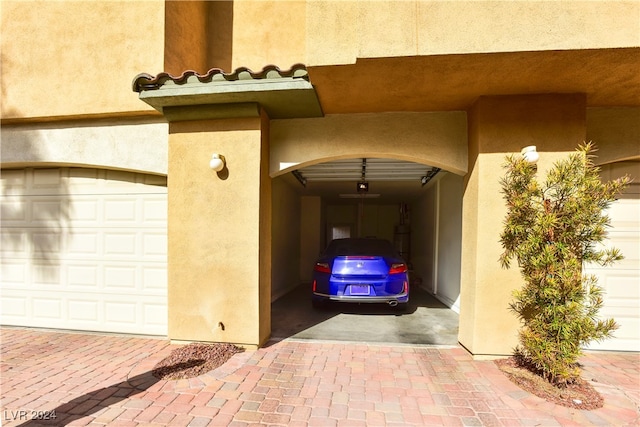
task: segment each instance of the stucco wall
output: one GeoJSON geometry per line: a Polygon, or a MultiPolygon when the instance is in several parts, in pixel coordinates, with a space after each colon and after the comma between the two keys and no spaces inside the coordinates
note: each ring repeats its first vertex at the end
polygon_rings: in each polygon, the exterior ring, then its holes
{"type": "Polygon", "coordinates": [[[640,46],[640,3],[635,1],[552,2],[432,1],[270,1],[240,0],[233,2],[170,2],[151,0],[142,2],[120,1],[67,1],[43,2],[4,1],[0,10],[2,23],[2,114],[4,119],[151,112],[150,108],[137,100],[130,90],[131,78],[141,72],[157,73],[165,70],[176,74],[188,69],[202,72],[218,66],[228,71],[244,65],[256,71],[271,63],[286,69],[299,61],[309,66],[354,63],[357,58],[393,57],[422,55],[629,47],[640,46]]]}
{"type": "Polygon", "coordinates": [[[461,175],[467,171],[467,135],[466,112],[443,112],[441,113],[395,113],[331,115],[315,119],[295,119],[273,120],[271,127],[271,149],[270,172],[272,177],[303,166],[339,158],[366,157],[393,158],[427,164],[445,169],[461,175]]]}
{"type": "Polygon", "coordinates": [[[507,310],[513,290],[521,286],[520,272],[515,264],[510,270],[501,269],[498,260],[502,250],[499,239],[506,211],[500,190],[499,179],[502,174],[505,155],[519,152],[523,146],[537,145],[540,156],[537,176],[544,177],[548,168],[556,161],[573,151],[586,138],[586,100],[583,94],[567,95],[505,96],[480,98],[469,113],[470,173],[465,177],[463,193],[460,322],[459,341],[475,355],[490,354],[509,354],[517,342],[518,320],[507,310]]]}
{"type": "Polygon", "coordinates": [[[269,64],[275,64],[284,69],[294,64],[305,62],[305,54],[306,12],[307,4],[303,1],[265,1],[241,0],[234,2],[233,11],[233,41],[232,64],[233,68],[246,67],[256,71],[269,64]]]}
{"type": "Polygon", "coordinates": [[[257,69],[272,62],[285,68],[298,61],[310,65],[349,64],[360,58],[480,52],[497,52],[640,46],[640,4],[634,1],[554,2],[532,1],[398,1],[265,1],[243,0],[234,2],[233,48],[233,67],[246,66],[257,69]]]}
{"type": "Polygon", "coordinates": [[[258,118],[181,122],[170,124],[169,148],[168,217],[168,280],[169,338],[177,340],[194,340],[241,343],[254,346],[262,344],[270,332],[271,272],[271,181],[267,175],[268,143],[263,134],[268,135],[268,123],[264,117],[258,118]],[[211,153],[220,153],[226,157],[227,169],[217,174],[208,167],[211,153]]]}
{"type": "Polygon", "coordinates": [[[0,10],[2,34],[1,43],[2,59],[2,120],[21,118],[39,118],[65,116],[101,115],[128,112],[148,112],[153,110],[139,100],[131,91],[131,82],[134,76],[143,71],[154,72],[162,70],[164,50],[164,0],[154,0],[142,2],[122,1],[44,1],[40,2],[4,1],[0,10]]]}
{"type": "Polygon", "coordinates": [[[3,127],[0,163],[1,168],[8,168],[49,165],[93,167],[167,175],[167,156],[168,124],[160,122],[133,122],[121,121],[117,123],[108,124],[97,122],[88,123],[54,124],[45,127],[19,126],[3,127]]]}
{"type": "Polygon", "coordinates": [[[603,164],[632,159],[640,159],[640,107],[634,108],[587,108],[587,140],[595,143],[598,148],[596,163],[603,164]]]}
{"type": "Polygon", "coordinates": [[[283,178],[279,177],[272,180],[272,199],[273,212],[272,233],[272,299],[276,299],[284,294],[300,283],[299,270],[301,251],[300,227],[301,219],[301,212],[300,197],[283,178]]]}
{"type": "Polygon", "coordinates": [[[184,70],[193,70],[204,74],[210,68],[207,56],[208,45],[212,43],[209,39],[208,23],[209,17],[209,2],[198,0],[190,1],[166,1],[164,13],[165,22],[164,43],[165,48],[164,55],[164,69],[157,69],[139,70],[139,72],[146,72],[154,74],[163,71],[179,76],[184,70]]]}

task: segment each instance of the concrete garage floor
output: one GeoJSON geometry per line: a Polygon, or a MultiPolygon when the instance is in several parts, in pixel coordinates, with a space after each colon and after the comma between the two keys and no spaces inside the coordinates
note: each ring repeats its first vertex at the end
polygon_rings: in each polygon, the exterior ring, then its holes
{"type": "Polygon", "coordinates": [[[278,340],[292,337],[298,339],[351,341],[385,343],[399,343],[429,345],[456,345],[458,332],[458,315],[426,291],[416,288],[411,289],[410,301],[407,310],[403,312],[383,304],[357,304],[333,303],[324,308],[316,309],[312,307],[310,285],[306,284],[299,286],[289,293],[272,303],[272,339],[278,340]]]}

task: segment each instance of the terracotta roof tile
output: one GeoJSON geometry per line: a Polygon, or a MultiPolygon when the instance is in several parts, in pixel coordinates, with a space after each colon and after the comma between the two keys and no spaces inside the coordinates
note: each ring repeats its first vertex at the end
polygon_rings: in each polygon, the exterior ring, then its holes
{"type": "Polygon", "coordinates": [[[305,64],[295,64],[287,70],[282,70],[278,67],[274,65],[265,66],[261,71],[255,72],[245,67],[237,68],[233,73],[226,73],[222,70],[218,68],[213,68],[204,74],[200,74],[195,71],[191,70],[184,71],[180,76],[174,76],[168,73],[163,72],[155,76],[145,73],[138,74],[134,79],[132,85],[133,92],[140,92],[144,90],[157,90],[169,80],[176,84],[183,84],[187,82],[189,78],[195,76],[202,83],[208,83],[214,81],[258,80],[266,79],[291,78],[301,78],[308,81],[308,76],[305,64]]]}

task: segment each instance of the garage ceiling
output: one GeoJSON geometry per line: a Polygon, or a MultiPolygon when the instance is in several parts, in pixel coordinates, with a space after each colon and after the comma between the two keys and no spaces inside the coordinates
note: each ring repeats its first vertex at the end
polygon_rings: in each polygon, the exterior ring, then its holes
{"type": "Polygon", "coordinates": [[[406,201],[419,195],[424,185],[440,170],[431,166],[411,162],[392,159],[370,158],[356,158],[331,161],[301,168],[293,172],[298,181],[297,185],[305,195],[318,195],[328,200],[379,199],[385,202],[393,202],[406,201]],[[357,184],[363,181],[369,183],[368,191],[358,191],[357,184]]]}

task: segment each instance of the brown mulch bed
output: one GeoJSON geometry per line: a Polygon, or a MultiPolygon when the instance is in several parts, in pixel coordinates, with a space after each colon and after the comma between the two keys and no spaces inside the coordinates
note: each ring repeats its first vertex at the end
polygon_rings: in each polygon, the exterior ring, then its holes
{"type": "Polygon", "coordinates": [[[585,410],[591,410],[600,408],[604,405],[604,400],[600,394],[594,389],[592,385],[583,379],[580,379],[573,384],[570,384],[563,388],[555,386],[526,367],[519,364],[516,358],[512,357],[494,361],[501,371],[506,374],[509,379],[521,388],[526,391],[548,401],[562,406],[585,410]]]}
{"type": "Polygon", "coordinates": [[[196,377],[219,367],[225,363],[235,354],[245,350],[232,344],[224,343],[205,344],[203,343],[192,343],[180,347],[172,351],[169,356],[164,359],[157,364],[151,372],[157,378],[164,380],[173,380],[191,378],[196,377]]]}

